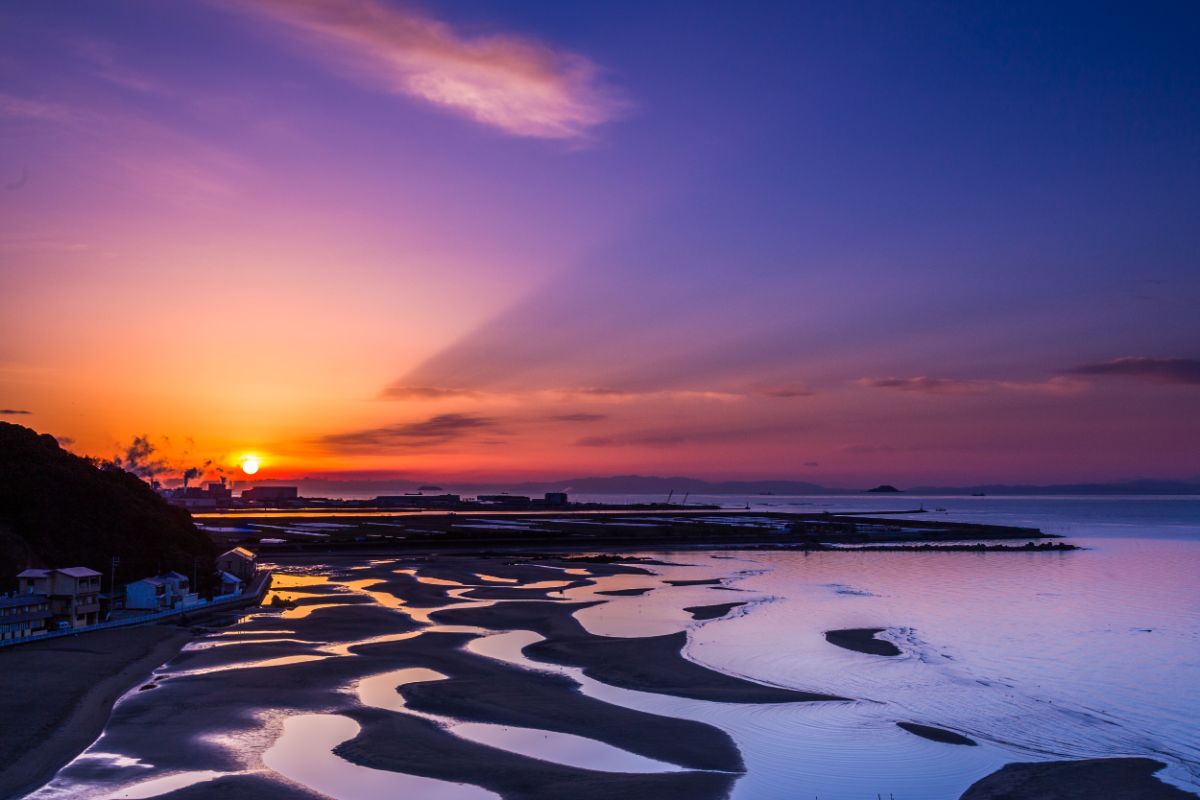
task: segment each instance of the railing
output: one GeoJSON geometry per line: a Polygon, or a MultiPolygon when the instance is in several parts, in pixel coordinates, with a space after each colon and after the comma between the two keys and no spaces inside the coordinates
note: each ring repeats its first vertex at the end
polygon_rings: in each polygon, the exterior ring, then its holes
{"type": "Polygon", "coordinates": [[[184,608],[172,609],[70,629],[49,631],[38,635],[0,641],[0,648],[108,629],[135,626],[159,621],[188,614],[203,613],[216,609],[248,604],[252,601],[261,599],[269,586],[272,575],[270,571],[256,573],[248,588],[240,594],[219,596],[207,601],[202,601],[184,608]]]}

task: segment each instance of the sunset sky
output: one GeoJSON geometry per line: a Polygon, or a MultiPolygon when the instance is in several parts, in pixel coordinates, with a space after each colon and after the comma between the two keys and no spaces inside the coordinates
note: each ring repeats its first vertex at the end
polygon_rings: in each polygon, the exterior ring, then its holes
{"type": "Polygon", "coordinates": [[[396,0],[129,0],[8,4],[0,9],[0,418],[60,436],[74,452],[111,458],[144,434],[171,470],[261,456],[260,479],[306,476],[520,479],[627,473],[806,480],[829,485],[1064,481],[1200,477],[1200,5],[1010,3],[400,2],[396,0]]]}

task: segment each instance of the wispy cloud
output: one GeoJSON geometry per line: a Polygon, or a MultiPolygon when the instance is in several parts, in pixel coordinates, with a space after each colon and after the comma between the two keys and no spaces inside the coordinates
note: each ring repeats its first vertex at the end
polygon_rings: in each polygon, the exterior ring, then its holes
{"type": "Polygon", "coordinates": [[[574,423],[590,423],[602,421],[608,418],[606,414],[582,412],[554,415],[550,418],[555,421],[574,423]]]}
{"type": "Polygon", "coordinates": [[[318,440],[322,445],[353,448],[392,447],[425,447],[438,445],[466,437],[474,433],[491,432],[497,427],[497,419],[469,414],[449,413],[434,416],[422,421],[400,423],[393,425],[327,435],[318,440]]]}
{"type": "Polygon", "coordinates": [[[35,99],[26,98],[0,92],[0,116],[18,119],[55,122],[64,122],[73,120],[75,116],[74,112],[68,107],[62,104],[35,99]]]}
{"type": "Polygon", "coordinates": [[[1146,382],[1160,384],[1200,384],[1200,359],[1173,358],[1124,357],[1104,362],[1081,365],[1065,372],[1071,375],[1106,376],[1124,377],[1146,382]]]}
{"type": "Polygon", "coordinates": [[[742,441],[759,434],[777,433],[783,430],[795,431],[800,428],[793,424],[786,426],[767,425],[750,427],[732,427],[722,426],[707,428],[691,427],[687,428],[665,427],[613,433],[580,438],[573,443],[581,447],[608,448],[631,447],[658,448],[671,448],[698,443],[728,441],[742,441]]]}
{"type": "Polygon", "coordinates": [[[479,397],[481,393],[473,390],[461,388],[434,386],[416,386],[397,384],[385,388],[381,396],[386,399],[405,400],[437,400],[453,398],[474,398],[479,397]]]}
{"type": "Polygon", "coordinates": [[[390,92],[410,96],[513,135],[552,139],[575,140],[585,138],[595,127],[614,118],[625,104],[601,79],[599,69],[591,60],[530,38],[508,33],[468,34],[415,9],[390,6],[376,0],[241,0],[223,4],[234,10],[250,9],[299,33],[325,57],[335,59],[375,86],[390,92]]]}
{"type": "Polygon", "coordinates": [[[28,410],[20,409],[16,409],[0,408],[0,416],[30,415],[32,412],[28,410]]]}
{"type": "Polygon", "coordinates": [[[759,396],[784,399],[813,396],[816,392],[801,384],[791,383],[772,385],[762,384],[752,387],[751,392],[759,396]]]}
{"type": "Polygon", "coordinates": [[[622,403],[632,401],[666,400],[671,401],[711,401],[730,402],[744,399],[745,395],[741,393],[713,390],[691,389],[681,389],[677,390],[650,388],[644,389],[627,389],[604,387],[585,387],[553,390],[549,393],[567,401],[583,400],[588,401],[622,403]]]}
{"type": "Polygon", "coordinates": [[[587,447],[640,447],[663,448],[674,447],[684,444],[691,438],[682,432],[663,430],[661,431],[644,431],[606,435],[583,437],[575,442],[576,446],[587,447]]]}
{"type": "Polygon", "coordinates": [[[918,376],[914,377],[882,377],[862,378],[857,382],[863,386],[929,395],[981,395],[1005,392],[1044,394],[1075,394],[1086,388],[1082,382],[1068,377],[1058,376],[1045,381],[1024,382],[987,379],[964,379],[918,376]]]}
{"type": "Polygon", "coordinates": [[[89,64],[96,76],[117,86],[143,94],[171,95],[172,91],[150,75],[124,64],[118,56],[116,48],[112,44],[96,38],[86,37],[79,37],[68,40],[67,45],[76,55],[89,64]]]}
{"type": "Polygon", "coordinates": [[[0,116],[49,130],[56,129],[75,137],[74,152],[76,159],[86,163],[86,168],[109,177],[115,169],[123,186],[136,187],[144,193],[185,205],[205,204],[226,199],[235,192],[235,179],[247,173],[247,161],[188,134],[135,114],[89,105],[85,102],[65,103],[0,93],[0,116]]]}

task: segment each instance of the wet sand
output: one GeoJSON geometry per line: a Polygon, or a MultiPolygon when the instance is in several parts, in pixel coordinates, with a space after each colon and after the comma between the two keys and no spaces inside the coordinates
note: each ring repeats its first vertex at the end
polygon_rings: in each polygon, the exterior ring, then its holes
{"type": "Polygon", "coordinates": [[[619,797],[653,797],[665,800],[716,800],[727,796],[737,775],[714,772],[691,772],[640,774],[608,773],[570,767],[528,757],[458,738],[431,721],[370,709],[358,709],[349,714],[363,726],[360,735],[337,747],[335,753],[351,762],[380,769],[387,769],[449,781],[470,783],[496,792],[507,800],[608,800],[619,797]]]}
{"type": "Polygon", "coordinates": [[[193,636],[192,630],[171,624],[100,631],[0,650],[0,718],[5,722],[0,727],[0,797],[16,797],[48,780],[56,770],[93,742],[102,733],[115,700],[148,677],[152,671],[175,655],[193,636]]]}
{"type": "Polygon", "coordinates": [[[722,580],[717,577],[712,579],[691,579],[669,580],[665,581],[666,584],[677,587],[692,586],[709,585],[716,586],[721,584],[722,580]]]}
{"type": "Polygon", "coordinates": [[[648,593],[652,591],[652,587],[645,587],[643,588],[637,588],[614,590],[604,590],[595,592],[597,595],[612,596],[640,596],[648,593]]]}
{"type": "Polygon", "coordinates": [[[530,658],[554,664],[581,668],[588,677],[616,687],[693,699],[735,703],[774,703],[847,700],[842,697],[770,686],[734,677],[707,668],[685,658],[681,653],[687,641],[687,631],[652,637],[607,637],[590,634],[573,616],[574,612],[598,603],[564,603],[529,602],[515,604],[434,612],[433,619],[444,624],[469,625],[495,630],[532,630],[546,639],[528,646],[522,651],[530,658]]]}
{"type": "Polygon", "coordinates": [[[974,784],[961,796],[960,800],[1097,800],[1180,800],[1197,796],[1158,780],[1153,774],[1167,766],[1161,762],[1144,758],[1112,758],[1075,761],[1010,764],[974,784]]]}
{"type": "Polygon", "coordinates": [[[404,642],[360,646],[354,652],[379,657],[398,667],[426,667],[447,675],[448,679],[402,686],[400,692],[411,709],[460,719],[548,730],[592,738],[640,755],[694,769],[740,772],[744,767],[736,746],[726,733],[703,723],[651,714],[606,703],[580,693],[574,680],[555,674],[533,672],[479,656],[461,648],[474,638],[471,634],[432,633],[404,642]]]}
{"type": "Polygon", "coordinates": [[[876,638],[876,634],[883,632],[887,628],[864,628],[862,629],[848,629],[828,631],[824,635],[828,642],[837,646],[860,653],[891,657],[901,655],[901,651],[894,644],[876,638]]]}
{"type": "Polygon", "coordinates": [[[953,731],[917,723],[905,722],[896,722],[897,726],[917,736],[937,742],[947,744],[965,746],[977,746],[977,742],[953,731]]]}
{"type": "Polygon", "coordinates": [[[695,620],[709,620],[722,617],[727,614],[734,608],[746,605],[745,601],[735,602],[698,606],[685,607],[683,610],[689,613],[695,620]]]}

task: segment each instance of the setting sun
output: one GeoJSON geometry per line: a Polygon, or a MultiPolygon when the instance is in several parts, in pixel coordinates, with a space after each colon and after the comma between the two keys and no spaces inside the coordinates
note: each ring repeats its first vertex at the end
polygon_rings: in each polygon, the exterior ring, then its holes
{"type": "Polygon", "coordinates": [[[241,463],[241,470],[247,475],[252,475],[258,472],[260,467],[260,460],[255,456],[246,456],[241,463]]]}

